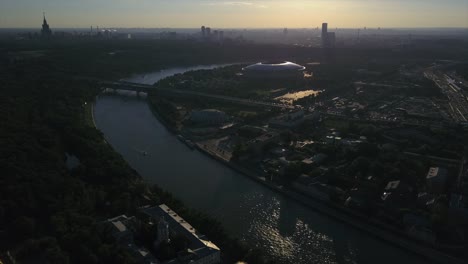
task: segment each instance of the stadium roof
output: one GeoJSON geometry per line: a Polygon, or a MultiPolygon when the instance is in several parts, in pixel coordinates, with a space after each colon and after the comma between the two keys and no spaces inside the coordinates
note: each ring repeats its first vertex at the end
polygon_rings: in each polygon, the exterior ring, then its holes
{"type": "Polygon", "coordinates": [[[247,66],[247,67],[243,68],[244,71],[253,72],[292,72],[301,71],[305,70],[305,67],[291,62],[285,61],[286,62],[276,63],[265,63],[261,62],[247,66]]]}

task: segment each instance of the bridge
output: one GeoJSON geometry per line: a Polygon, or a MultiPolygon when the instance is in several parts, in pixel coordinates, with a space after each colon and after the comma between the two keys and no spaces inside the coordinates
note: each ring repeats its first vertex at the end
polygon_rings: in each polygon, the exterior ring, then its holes
{"type": "Polygon", "coordinates": [[[281,103],[267,102],[235,97],[213,94],[206,93],[186,90],[162,88],[149,85],[121,81],[115,82],[103,82],[99,83],[105,88],[108,88],[117,90],[134,91],[138,93],[143,92],[147,93],[153,91],[170,95],[189,97],[201,97],[210,99],[214,100],[225,101],[233,103],[252,106],[267,107],[286,109],[295,109],[295,107],[291,105],[281,103]]]}

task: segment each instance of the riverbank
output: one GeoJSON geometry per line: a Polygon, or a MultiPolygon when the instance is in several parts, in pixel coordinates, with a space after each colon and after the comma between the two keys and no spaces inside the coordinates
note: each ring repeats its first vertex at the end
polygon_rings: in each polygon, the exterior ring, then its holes
{"type": "MultiPolygon", "coordinates": [[[[370,219],[366,216],[360,213],[328,201],[309,196],[299,191],[281,187],[260,177],[255,173],[238,164],[233,163],[221,156],[217,153],[201,143],[197,143],[196,146],[199,151],[220,162],[234,170],[273,190],[297,201],[304,205],[352,226],[369,234],[377,238],[390,243],[410,252],[412,252],[429,260],[439,263],[455,263],[453,264],[463,263],[463,261],[457,258],[440,251],[436,248],[408,236],[404,230],[400,230],[377,219],[370,219]]],[[[166,117],[164,112],[159,112],[156,103],[151,101],[150,104],[154,115],[163,123],[167,130],[174,134],[179,134],[180,132],[168,122],[165,121],[166,117]]]]}
{"type": "Polygon", "coordinates": [[[220,157],[201,144],[197,143],[196,148],[202,153],[224,164],[234,170],[267,187],[304,205],[308,207],[342,222],[348,224],[377,238],[419,255],[432,262],[443,264],[462,264],[466,262],[455,257],[448,255],[433,248],[421,246],[415,241],[394,232],[388,232],[388,227],[384,227],[377,223],[367,223],[363,220],[364,216],[352,211],[337,207],[337,206],[326,201],[311,198],[286,188],[278,186],[259,177],[253,172],[238,165],[228,161],[220,157]]]}
{"type": "MultiPolygon", "coordinates": [[[[441,252],[434,248],[425,246],[423,242],[414,240],[411,238],[407,237],[405,233],[379,221],[374,219],[369,219],[359,213],[346,208],[341,207],[331,202],[310,197],[299,192],[291,189],[276,185],[260,177],[255,173],[222,157],[208,147],[201,143],[196,143],[195,146],[200,152],[236,171],[280,194],[292,199],[308,207],[333,218],[341,222],[348,224],[381,240],[423,257],[428,260],[437,263],[461,264],[463,261],[459,259],[441,252]]],[[[156,107],[151,104],[152,111],[156,118],[173,134],[179,134],[177,130],[164,120],[163,116],[158,112],[156,107]]]]}
{"type": "MultiPolygon", "coordinates": [[[[228,235],[225,228],[221,222],[197,209],[193,209],[177,198],[171,193],[162,189],[158,183],[150,183],[141,177],[146,188],[150,192],[144,197],[158,197],[156,198],[151,198],[151,201],[157,200],[156,204],[164,203],[168,205],[174,210],[178,212],[183,218],[189,222],[218,246],[222,249],[222,257],[223,263],[234,263],[240,260],[248,261],[249,263],[268,264],[275,264],[276,262],[262,250],[254,246],[246,244],[237,237],[228,235]]],[[[89,107],[85,108],[85,112],[86,118],[92,121],[94,128],[99,129],[96,123],[95,114],[96,101],[100,100],[98,95],[93,103],[88,103],[89,107]]],[[[175,135],[176,131],[165,121],[151,105],[149,106],[152,116],[158,120],[171,135],[175,135]]],[[[103,140],[115,153],[119,153],[112,144],[111,145],[104,137],[103,140]]],[[[134,171],[139,175],[138,172],[134,171]]]]}
{"type": "MultiPolygon", "coordinates": [[[[220,162],[226,166],[240,173],[278,193],[294,200],[325,215],[332,217],[339,221],[350,225],[355,228],[365,232],[370,235],[381,240],[389,243],[407,251],[423,257],[427,260],[437,263],[443,263],[456,264],[463,263],[463,261],[455,257],[446,254],[432,247],[424,245],[424,242],[415,240],[407,236],[404,232],[375,219],[368,219],[366,216],[328,201],[315,198],[302,194],[295,190],[276,185],[260,177],[255,173],[220,156],[202,143],[196,143],[195,146],[200,152],[220,162]]],[[[170,132],[175,135],[180,133],[178,130],[165,121],[163,114],[159,112],[156,106],[149,102],[152,111],[154,115],[165,127],[170,132]]]]}
{"type": "Polygon", "coordinates": [[[94,106],[95,100],[91,102],[86,102],[84,106],[85,116],[85,121],[88,126],[96,128],[96,125],[94,115],[94,106]]]}

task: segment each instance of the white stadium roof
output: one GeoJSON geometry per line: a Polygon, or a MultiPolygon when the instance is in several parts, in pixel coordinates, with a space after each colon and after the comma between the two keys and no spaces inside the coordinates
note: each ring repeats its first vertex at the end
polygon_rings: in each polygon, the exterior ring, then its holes
{"type": "Polygon", "coordinates": [[[291,62],[285,61],[286,62],[276,63],[263,63],[261,62],[247,66],[247,67],[243,68],[244,71],[253,72],[265,72],[263,73],[270,72],[293,72],[297,71],[297,72],[305,70],[305,67],[291,62]]]}

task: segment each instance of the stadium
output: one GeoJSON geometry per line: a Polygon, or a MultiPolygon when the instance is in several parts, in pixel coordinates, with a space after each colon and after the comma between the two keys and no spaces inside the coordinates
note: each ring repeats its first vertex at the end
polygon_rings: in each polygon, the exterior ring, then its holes
{"type": "Polygon", "coordinates": [[[284,61],[286,62],[275,63],[271,63],[261,62],[254,64],[248,66],[242,69],[243,75],[247,77],[258,78],[293,78],[302,77],[305,67],[292,62],[284,61]]]}

